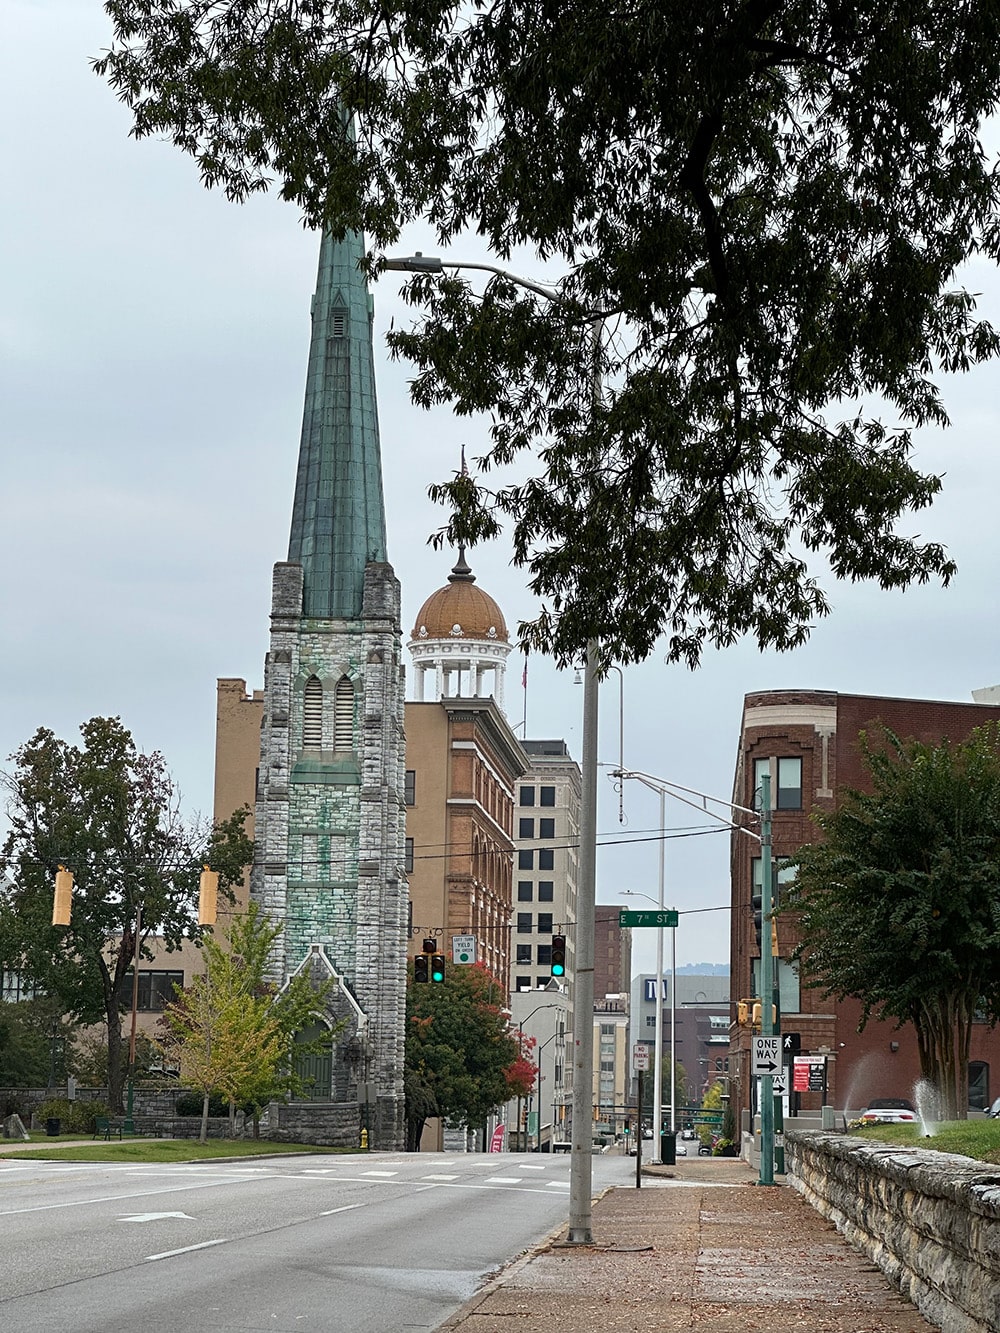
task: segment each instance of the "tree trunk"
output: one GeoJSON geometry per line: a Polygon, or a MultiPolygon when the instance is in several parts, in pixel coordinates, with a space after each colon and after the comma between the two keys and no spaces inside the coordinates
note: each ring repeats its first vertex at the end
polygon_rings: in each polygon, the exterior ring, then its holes
{"type": "Polygon", "coordinates": [[[203,1144],[207,1144],[207,1136],[210,1098],[210,1094],[207,1090],[204,1094],[200,1132],[199,1139],[199,1143],[203,1144]]]}
{"type": "Polygon", "coordinates": [[[113,1115],[122,1115],[124,1111],[123,1092],[126,1071],[126,1062],[123,1058],[121,1013],[116,1001],[117,997],[113,997],[106,1010],[108,1065],[109,1109],[113,1115]]]}

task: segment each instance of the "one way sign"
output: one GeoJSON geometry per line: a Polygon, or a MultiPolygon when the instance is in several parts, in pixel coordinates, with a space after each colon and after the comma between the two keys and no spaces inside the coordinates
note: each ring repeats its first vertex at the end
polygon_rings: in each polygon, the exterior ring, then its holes
{"type": "Polygon", "coordinates": [[[780,1036],[767,1037],[763,1036],[754,1036],[752,1052],[752,1075],[772,1075],[782,1068],[781,1051],[781,1040],[780,1036]]]}

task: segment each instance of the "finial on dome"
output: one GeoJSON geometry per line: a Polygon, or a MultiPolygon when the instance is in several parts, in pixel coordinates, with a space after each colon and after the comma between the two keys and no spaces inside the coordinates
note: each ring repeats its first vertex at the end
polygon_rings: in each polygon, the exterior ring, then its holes
{"type": "Polygon", "coordinates": [[[458,559],[449,576],[449,582],[457,582],[461,581],[475,583],[475,576],[472,572],[471,568],[466,561],[464,545],[460,545],[458,559]]]}

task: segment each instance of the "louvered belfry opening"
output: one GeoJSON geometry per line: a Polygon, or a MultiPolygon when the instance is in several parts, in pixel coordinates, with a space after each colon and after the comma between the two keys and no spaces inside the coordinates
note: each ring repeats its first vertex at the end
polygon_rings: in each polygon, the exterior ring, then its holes
{"type": "Polygon", "coordinates": [[[311,676],[306,683],[304,697],[303,748],[322,748],[323,694],[322,684],[316,676],[311,676]]]}
{"type": "Polygon", "coordinates": [[[347,675],[341,677],[337,684],[335,694],[334,731],[334,747],[336,751],[351,751],[354,747],[354,688],[347,675]]]}

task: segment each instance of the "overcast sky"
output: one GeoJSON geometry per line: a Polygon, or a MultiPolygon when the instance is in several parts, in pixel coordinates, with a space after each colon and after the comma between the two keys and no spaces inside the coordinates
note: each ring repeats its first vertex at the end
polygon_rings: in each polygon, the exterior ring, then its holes
{"type": "MultiPolygon", "coordinates": [[[[303,230],[294,208],[269,198],[239,208],[201,186],[194,164],[167,143],[130,140],[128,116],[88,67],[110,36],[99,0],[0,0],[0,86],[6,132],[0,321],[3,438],[0,756],[5,757],[43,724],[70,739],[88,716],[118,713],[144,749],[162,749],[190,812],[211,812],[216,677],[236,676],[259,688],[267,639],[271,566],[286,555],[319,237],[303,230]]],[[[999,545],[996,367],[989,367],[946,386],[953,428],[921,437],[919,463],[948,476],[936,507],[903,528],[946,543],[960,566],[955,584],[888,594],[867,586],[829,588],[835,611],[793,655],[759,654],[750,642],[708,657],[698,673],[664,665],[662,651],[624,675],[625,764],[723,798],[731,791],[743,696],[749,690],[793,687],[960,701],[1000,679],[996,597],[999,545]]],[[[404,634],[425,597],[444,582],[454,558],[425,544],[443,516],[426,498],[426,486],[456,468],[462,443],[472,460],[486,448],[483,427],[409,405],[406,366],[388,362],[381,337],[391,318],[409,319],[398,300],[399,275],[386,274],[375,291],[377,368],[390,556],[403,585],[404,634]]],[[[666,845],[666,900],[684,912],[677,935],[678,963],[728,960],[728,911],[728,878],[728,837],[714,834],[672,838],[666,845]]],[[[630,784],[624,834],[610,781],[601,778],[598,900],[628,905],[620,888],[656,895],[658,798],[630,784]]],[[[528,736],[563,736],[579,757],[582,689],[539,659],[531,659],[527,705],[528,736]]],[[[498,599],[512,627],[536,609],[502,542],[469,554],[480,584],[498,599]]],[[[601,761],[618,760],[618,677],[602,687],[601,761]]],[[[992,316],[1000,317],[997,274],[984,266],[966,278],[992,316]]],[[[521,662],[513,660],[507,677],[510,721],[522,720],[521,662]]],[[[666,823],[675,830],[706,824],[696,813],[671,802],[666,823]]],[[[636,933],[636,970],[652,969],[652,932],[636,933]]],[[[399,250],[436,252],[431,236],[411,233],[399,250]]],[[[559,278],[527,257],[519,266],[526,277],[559,278]]]]}

